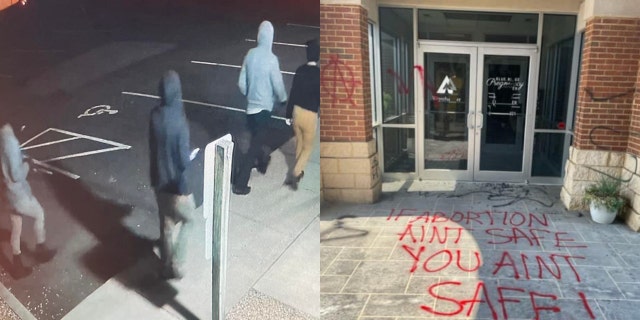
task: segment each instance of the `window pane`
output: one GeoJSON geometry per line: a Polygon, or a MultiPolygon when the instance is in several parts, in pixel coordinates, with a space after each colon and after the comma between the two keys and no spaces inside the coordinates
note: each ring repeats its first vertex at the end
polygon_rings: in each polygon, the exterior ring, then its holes
{"type": "Polygon", "coordinates": [[[532,176],[547,177],[561,177],[563,164],[563,157],[565,133],[536,133],[534,137],[534,145],[532,165],[532,176]]]}
{"type": "Polygon", "coordinates": [[[424,62],[426,79],[430,79],[435,85],[434,89],[425,88],[424,100],[425,108],[425,130],[424,151],[425,157],[424,165],[426,169],[441,169],[466,170],[468,163],[468,153],[469,142],[467,122],[467,116],[469,109],[469,91],[467,87],[470,81],[470,54],[424,53],[424,62]]]}
{"type": "Polygon", "coordinates": [[[400,128],[384,128],[383,134],[384,144],[384,158],[385,172],[415,172],[415,152],[414,129],[400,128]]]}
{"type": "Polygon", "coordinates": [[[499,171],[510,171],[517,172],[522,170],[524,150],[525,120],[527,101],[527,91],[529,75],[529,57],[520,56],[484,55],[483,101],[482,109],[483,119],[483,125],[481,131],[481,137],[480,170],[499,171]]]}
{"type": "Polygon", "coordinates": [[[380,8],[380,52],[383,114],[381,119],[385,123],[398,123],[407,124],[415,122],[413,91],[414,86],[413,65],[413,20],[412,9],[380,8]]]}
{"type": "Polygon", "coordinates": [[[420,39],[459,41],[491,42],[512,43],[537,43],[538,14],[499,13],[431,10],[418,10],[418,30],[420,39]]]}
{"type": "Polygon", "coordinates": [[[540,75],[538,99],[536,114],[536,129],[557,129],[564,130],[566,126],[568,105],[570,93],[570,78],[572,66],[572,60],[576,17],[565,15],[549,15],[545,14],[544,19],[540,68],[540,75]]]}

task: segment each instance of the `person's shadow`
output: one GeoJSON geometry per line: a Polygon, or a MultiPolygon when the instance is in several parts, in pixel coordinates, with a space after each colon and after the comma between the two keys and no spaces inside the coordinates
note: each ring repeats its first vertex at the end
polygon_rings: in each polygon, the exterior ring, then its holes
{"type": "MultiPolygon", "coordinates": [[[[132,206],[128,204],[117,203],[111,200],[104,199],[96,195],[78,180],[73,180],[56,174],[50,177],[52,187],[59,201],[72,217],[77,221],[98,240],[98,244],[82,255],[81,260],[88,270],[105,282],[113,277],[127,287],[135,291],[159,308],[168,305],[178,312],[186,319],[199,319],[176,301],[177,290],[166,281],[159,277],[160,261],[153,249],[160,241],[153,239],[146,239],[131,232],[123,223],[123,219],[132,213],[132,206]]],[[[157,215],[152,219],[148,219],[149,223],[153,223],[160,228],[157,215]]]]}

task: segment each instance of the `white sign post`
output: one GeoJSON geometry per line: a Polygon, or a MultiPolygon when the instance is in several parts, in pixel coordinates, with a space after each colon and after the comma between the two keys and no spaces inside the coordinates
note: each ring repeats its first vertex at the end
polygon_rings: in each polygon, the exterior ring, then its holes
{"type": "Polygon", "coordinates": [[[206,220],[205,249],[205,257],[212,260],[212,297],[213,319],[225,320],[224,300],[226,284],[227,240],[229,204],[229,199],[231,187],[231,178],[233,147],[232,136],[228,134],[208,144],[205,149],[203,200],[203,213],[206,220]]]}

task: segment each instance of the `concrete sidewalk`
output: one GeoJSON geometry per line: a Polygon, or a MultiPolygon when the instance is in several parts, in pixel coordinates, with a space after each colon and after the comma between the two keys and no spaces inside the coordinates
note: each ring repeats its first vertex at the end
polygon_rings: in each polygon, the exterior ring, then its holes
{"type": "MultiPolygon", "coordinates": [[[[228,243],[228,266],[226,300],[227,319],[318,319],[319,309],[319,178],[319,145],[317,144],[299,187],[295,192],[282,185],[288,168],[295,157],[295,139],[293,138],[272,154],[272,161],[265,176],[253,170],[250,184],[253,192],[246,196],[231,195],[228,243]]],[[[213,319],[211,307],[211,261],[204,260],[204,221],[201,208],[197,209],[194,236],[190,243],[185,277],[180,280],[165,282],[154,281],[150,271],[156,258],[152,253],[142,258],[132,267],[110,279],[66,315],[63,319],[213,319]]]]}
{"type": "Polygon", "coordinates": [[[619,220],[607,226],[592,222],[588,212],[567,212],[559,201],[560,187],[494,184],[431,183],[427,182],[405,183],[385,183],[382,201],[372,205],[327,204],[321,211],[321,319],[333,320],[485,319],[638,319],[637,311],[640,307],[640,260],[637,248],[640,236],[619,220]]]}

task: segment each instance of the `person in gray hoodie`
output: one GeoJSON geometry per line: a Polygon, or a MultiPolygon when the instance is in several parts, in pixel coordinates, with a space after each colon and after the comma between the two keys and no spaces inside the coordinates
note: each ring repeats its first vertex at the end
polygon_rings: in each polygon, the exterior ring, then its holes
{"type": "Polygon", "coordinates": [[[34,219],[34,231],[36,239],[36,248],[35,252],[37,261],[43,263],[52,259],[55,254],[55,250],[49,249],[45,246],[46,235],[44,211],[37,199],[33,195],[27,177],[29,170],[29,164],[25,160],[18,141],[10,124],[5,124],[0,130],[0,160],[2,175],[2,212],[9,212],[11,223],[11,232],[10,241],[13,254],[13,264],[11,272],[15,278],[21,278],[31,273],[31,268],[24,265],[22,260],[21,243],[20,245],[23,217],[29,217],[34,219]]]}
{"type": "Polygon", "coordinates": [[[170,70],[164,74],[160,84],[161,104],[152,110],[150,122],[150,165],[151,183],[155,190],[161,227],[160,243],[162,268],[161,276],[166,279],[179,278],[183,277],[182,267],[185,257],[185,253],[193,222],[192,216],[195,208],[195,202],[187,181],[186,172],[190,162],[190,136],[189,127],[183,105],[180,79],[176,71],[170,70]],[[179,222],[183,223],[174,242],[173,233],[179,222]]]}
{"type": "Polygon", "coordinates": [[[244,59],[239,77],[238,84],[240,91],[247,99],[247,106],[246,111],[248,128],[251,133],[251,141],[246,156],[242,159],[238,159],[238,170],[233,185],[233,192],[237,194],[247,194],[251,191],[248,185],[252,168],[257,164],[258,171],[265,173],[270,159],[269,148],[266,143],[268,124],[275,103],[285,104],[287,100],[287,95],[279,65],[278,59],[272,51],[274,32],[273,25],[268,21],[263,21],[259,27],[256,47],[249,50],[244,59]]]}

